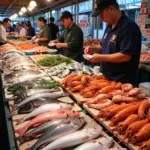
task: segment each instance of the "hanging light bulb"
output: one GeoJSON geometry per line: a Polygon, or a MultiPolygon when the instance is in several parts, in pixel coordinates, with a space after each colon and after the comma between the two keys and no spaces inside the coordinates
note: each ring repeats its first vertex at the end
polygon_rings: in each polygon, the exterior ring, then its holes
{"type": "Polygon", "coordinates": [[[36,1],[31,1],[29,4],[29,6],[33,8],[37,6],[37,5],[36,1]]]}
{"type": "Polygon", "coordinates": [[[24,12],[28,12],[27,11],[26,7],[22,7],[21,10],[21,12],[26,13],[24,12]]]}
{"type": "Polygon", "coordinates": [[[30,6],[29,5],[27,9],[30,11],[34,10],[32,9],[34,8],[30,6]]]}
{"type": "Polygon", "coordinates": [[[18,14],[15,14],[13,15],[14,17],[15,20],[18,16],[18,14]]]}
{"type": "Polygon", "coordinates": [[[21,12],[20,10],[19,15],[22,16],[23,14],[22,10],[21,12]]]}

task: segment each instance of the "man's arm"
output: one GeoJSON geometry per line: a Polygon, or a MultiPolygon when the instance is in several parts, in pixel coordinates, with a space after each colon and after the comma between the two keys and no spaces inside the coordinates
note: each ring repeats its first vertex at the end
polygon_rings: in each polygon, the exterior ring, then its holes
{"type": "Polygon", "coordinates": [[[132,56],[133,55],[128,54],[124,54],[119,52],[118,53],[112,54],[94,54],[92,58],[88,60],[91,62],[96,63],[103,61],[107,62],[118,63],[129,62],[132,56]]]}

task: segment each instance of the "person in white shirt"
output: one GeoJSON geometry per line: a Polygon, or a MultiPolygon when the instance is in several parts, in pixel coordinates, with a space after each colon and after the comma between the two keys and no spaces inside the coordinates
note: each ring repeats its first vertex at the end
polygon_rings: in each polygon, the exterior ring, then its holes
{"type": "Polygon", "coordinates": [[[6,30],[9,26],[10,28],[11,22],[12,21],[8,18],[5,18],[2,23],[1,25],[0,23],[0,46],[8,43],[13,44],[8,40],[7,39],[7,35],[6,30]]]}
{"type": "Polygon", "coordinates": [[[26,35],[26,29],[21,25],[23,24],[18,24],[18,26],[17,26],[19,30],[19,36],[17,37],[25,37],[26,35]]]}

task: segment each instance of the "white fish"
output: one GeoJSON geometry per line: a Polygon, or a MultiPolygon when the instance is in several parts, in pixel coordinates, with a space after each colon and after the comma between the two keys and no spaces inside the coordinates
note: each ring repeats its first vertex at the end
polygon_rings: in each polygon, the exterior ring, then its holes
{"type": "Polygon", "coordinates": [[[106,136],[108,137],[102,137],[96,140],[95,140],[85,143],[78,147],[73,150],[102,150],[104,148],[110,148],[113,143],[113,138],[111,137],[106,136]]]}
{"type": "Polygon", "coordinates": [[[60,103],[53,103],[49,104],[46,104],[41,106],[37,108],[33,111],[22,118],[18,120],[16,120],[18,124],[19,124],[25,121],[38,115],[49,111],[62,110],[72,109],[72,106],[70,104],[60,103]]]}
{"type": "Polygon", "coordinates": [[[56,140],[51,143],[42,149],[43,150],[53,150],[66,148],[78,145],[79,144],[83,143],[98,137],[101,133],[102,130],[100,129],[91,128],[88,128],[78,131],[75,132],[67,135],[56,140]]]}
{"type": "Polygon", "coordinates": [[[55,93],[40,93],[33,95],[32,95],[29,97],[28,97],[20,103],[14,106],[14,109],[13,107],[12,112],[16,110],[21,107],[27,103],[31,101],[33,101],[39,98],[48,98],[52,99],[64,96],[67,95],[62,91],[55,93]]]}

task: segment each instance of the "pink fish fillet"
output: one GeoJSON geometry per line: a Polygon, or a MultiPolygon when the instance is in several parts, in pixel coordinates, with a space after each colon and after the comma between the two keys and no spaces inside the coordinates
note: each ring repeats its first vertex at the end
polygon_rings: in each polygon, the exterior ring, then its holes
{"type": "Polygon", "coordinates": [[[52,111],[44,113],[40,115],[39,115],[33,119],[22,128],[15,130],[15,134],[16,132],[19,136],[23,136],[28,130],[30,128],[39,126],[46,122],[54,119],[58,119],[65,118],[69,116],[71,117],[75,116],[79,116],[80,115],[79,112],[75,112],[71,110],[59,110],[57,111],[52,111]]]}

